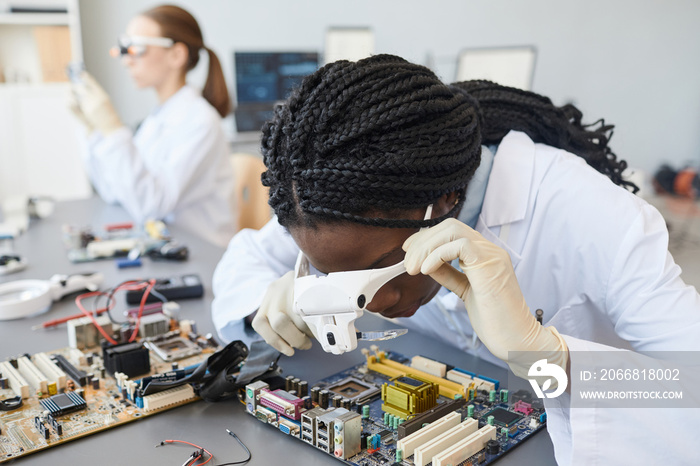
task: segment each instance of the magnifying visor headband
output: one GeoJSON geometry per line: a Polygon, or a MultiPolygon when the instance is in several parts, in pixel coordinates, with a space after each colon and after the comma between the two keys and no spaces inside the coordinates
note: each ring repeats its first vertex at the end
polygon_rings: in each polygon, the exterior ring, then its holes
{"type": "Polygon", "coordinates": [[[128,55],[134,57],[139,57],[145,54],[148,45],[166,48],[173,46],[175,42],[173,39],[164,37],[140,36],[121,35],[118,40],[118,45],[110,49],[110,55],[114,57],[122,57],[128,55]]]}

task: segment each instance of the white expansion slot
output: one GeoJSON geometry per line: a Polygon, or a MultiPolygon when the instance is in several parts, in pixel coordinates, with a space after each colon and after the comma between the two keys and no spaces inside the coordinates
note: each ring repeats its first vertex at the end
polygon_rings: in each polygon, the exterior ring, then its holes
{"type": "Polygon", "coordinates": [[[433,457],[432,462],[432,466],[445,466],[458,464],[466,460],[481,450],[484,449],[488,440],[496,440],[496,428],[492,425],[486,425],[476,432],[433,457]]]}
{"type": "Polygon", "coordinates": [[[5,361],[6,362],[0,362],[0,371],[8,379],[10,387],[14,390],[15,394],[25,399],[29,398],[29,385],[19,372],[9,362],[5,361]]]}
{"type": "Polygon", "coordinates": [[[416,448],[414,454],[414,464],[417,466],[424,466],[432,461],[433,456],[453,445],[477,431],[478,427],[478,420],[468,417],[465,421],[430,441],[416,448]]]}
{"type": "Polygon", "coordinates": [[[34,363],[47,377],[51,381],[57,384],[58,389],[64,389],[66,385],[66,373],[54,363],[46,353],[38,353],[33,356],[34,363]]]}
{"type": "Polygon", "coordinates": [[[48,394],[48,381],[46,377],[32,362],[27,356],[23,356],[17,359],[18,363],[18,369],[20,373],[32,386],[40,390],[44,394],[48,394]]]}
{"type": "Polygon", "coordinates": [[[411,361],[411,367],[417,369],[421,370],[437,377],[445,378],[446,369],[446,364],[442,363],[420,356],[414,356],[411,361]]]}
{"type": "Polygon", "coordinates": [[[397,441],[397,449],[402,450],[405,458],[413,455],[415,448],[426,443],[441,434],[458,425],[461,420],[461,415],[456,412],[452,412],[415,432],[397,441]]]}

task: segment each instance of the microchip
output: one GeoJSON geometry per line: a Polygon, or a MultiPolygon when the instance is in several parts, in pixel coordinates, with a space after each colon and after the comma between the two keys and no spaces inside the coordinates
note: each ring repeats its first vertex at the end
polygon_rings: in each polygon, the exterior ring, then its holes
{"type": "Polygon", "coordinates": [[[81,410],[87,408],[86,401],[81,396],[74,392],[67,392],[55,395],[49,398],[40,400],[41,405],[54,416],[58,416],[69,413],[81,410]]]}
{"type": "Polygon", "coordinates": [[[393,437],[393,433],[391,431],[387,430],[383,430],[378,433],[378,434],[380,437],[382,441],[383,441],[390,437],[393,437]]]}
{"type": "Polygon", "coordinates": [[[502,408],[495,408],[482,417],[485,419],[489,416],[494,416],[494,423],[502,426],[509,427],[519,421],[523,416],[506,410],[502,408]]]}

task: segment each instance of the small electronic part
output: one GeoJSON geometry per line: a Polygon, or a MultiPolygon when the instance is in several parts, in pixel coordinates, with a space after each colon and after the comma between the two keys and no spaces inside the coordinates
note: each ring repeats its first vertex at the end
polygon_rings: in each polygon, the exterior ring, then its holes
{"type": "Polygon", "coordinates": [[[414,356],[411,360],[411,367],[421,370],[430,374],[438,377],[445,378],[447,368],[446,364],[442,363],[420,356],[414,356]]]}
{"type": "Polygon", "coordinates": [[[466,401],[463,397],[455,400],[449,400],[434,407],[427,411],[418,415],[412,419],[404,423],[399,425],[397,430],[399,439],[401,439],[419,430],[424,424],[428,424],[433,422],[452,412],[456,411],[464,406],[466,401]]]}
{"type": "Polygon", "coordinates": [[[301,429],[299,424],[292,421],[283,417],[279,417],[278,422],[279,430],[286,434],[299,438],[301,429]]]}
{"type": "Polygon", "coordinates": [[[81,410],[86,409],[87,405],[85,399],[76,392],[67,391],[67,392],[55,395],[45,399],[40,400],[40,404],[49,412],[51,416],[55,417],[81,410]]]}
{"type": "Polygon", "coordinates": [[[109,374],[113,375],[117,372],[123,373],[130,377],[146,374],[150,371],[150,366],[149,351],[140,343],[135,342],[103,347],[103,359],[105,368],[109,374]]]}
{"type": "Polygon", "coordinates": [[[463,422],[425,443],[415,448],[414,455],[414,466],[424,466],[432,461],[433,456],[473,434],[478,428],[478,422],[474,419],[468,418],[463,422]]]}
{"type": "MultiPolygon", "coordinates": [[[[100,345],[100,341],[103,337],[93,324],[92,320],[88,317],[80,317],[82,318],[73,319],[66,322],[67,328],[69,346],[76,349],[82,350],[100,345]]],[[[98,324],[106,334],[112,335],[112,325],[109,319],[106,315],[102,315],[95,318],[98,324]]]]}
{"type": "Polygon", "coordinates": [[[277,413],[295,420],[299,420],[303,409],[303,401],[298,397],[292,395],[285,391],[280,389],[272,391],[262,388],[256,398],[261,406],[271,409],[277,413]]]}
{"type": "Polygon", "coordinates": [[[375,386],[373,386],[354,377],[349,377],[327,387],[328,391],[346,398],[357,404],[365,403],[371,399],[381,394],[381,390],[375,386]]]}
{"type": "Polygon", "coordinates": [[[485,416],[487,417],[492,416],[494,417],[494,423],[500,426],[510,427],[518,422],[523,417],[519,414],[512,412],[500,407],[498,407],[488,412],[485,416]]]}
{"type": "Polygon", "coordinates": [[[27,356],[22,356],[17,358],[18,366],[18,370],[23,377],[35,388],[44,394],[48,394],[48,381],[46,377],[33,363],[27,356]]]}
{"type": "Polygon", "coordinates": [[[431,381],[415,376],[401,376],[390,379],[391,384],[383,384],[381,390],[381,396],[383,401],[382,410],[402,419],[406,419],[410,416],[423,412],[436,406],[439,393],[439,386],[431,381]]]}
{"type": "Polygon", "coordinates": [[[29,398],[29,385],[22,375],[14,368],[12,363],[8,361],[0,362],[0,373],[2,373],[7,380],[7,385],[13,390],[16,395],[21,397],[24,399],[29,398]]]}
{"type": "Polygon", "coordinates": [[[484,449],[489,440],[496,440],[496,428],[490,425],[486,425],[469,436],[436,455],[432,459],[432,466],[439,466],[456,465],[466,460],[473,455],[484,449]]]}
{"type": "Polygon", "coordinates": [[[316,418],[326,412],[324,408],[317,407],[305,412],[301,416],[302,440],[312,445],[316,446],[316,418]]]}
{"type": "Polygon", "coordinates": [[[259,405],[256,408],[255,414],[256,418],[262,421],[273,425],[277,424],[277,413],[272,410],[259,405]]]}
{"type": "Polygon", "coordinates": [[[57,389],[64,389],[66,385],[66,373],[57,366],[55,362],[52,361],[46,353],[38,353],[33,356],[34,364],[46,375],[48,380],[56,384],[57,389]]]}
{"type": "Polygon", "coordinates": [[[196,396],[191,385],[186,384],[150,395],[144,396],[142,400],[143,404],[143,409],[147,412],[153,411],[191,400],[196,396]]]}
{"type": "Polygon", "coordinates": [[[142,316],[139,328],[139,335],[143,338],[151,338],[168,333],[170,329],[170,319],[162,313],[157,313],[149,315],[142,316]]]}
{"type": "Polygon", "coordinates": [[[456,369],[452,369],[446,373],[446,378],[451,381],[459,383],[464,386],[468,387],[472,386],[473,382],[473,376],[456,369]]]}
{"type": "Polygon", "coordinates": [[[355,412],[347,412],[337,417],[333,422],[334,440],[334,446],[333,450],[334,456],[345,460],[357,454],[361,451],[361,442],[360,438],[362,431],[362,425],[361,416],[355,412]]]}
{"type": "Polygon", "coordinates": [[[521,400],[515,402],[512,407],[513,411],[519,412],[527,416],[529,416],[533,411],[532,407],[530,403],[527,403],[521,400]]]}
{"type": "Polygon", "coordinates": [[[416,432],[401,439],[397,443],[397,448],[402,450],[405,457],[413,455],[416,447],[420,446],[458,425],[461,421],[461,415],[456,412],[452,412],[428,425],[422,428],[416,432]]]}
{"type": "MultiPolygon", "coordinates": [[[[202,297],[204,293],[204,289],[200,277],[195,274],[190,274],[177,277],[177,276],[159,279],[157,279],[153,289],[168,300],[172,300],[176,301],[181,299],[202,297]]],[[[126,294],[127,303],[132,304],[140,304],[144,290],[129,290],[126,294]]],[[[146,301],[148,303],[155,302],[159,300],[155,295],[150,293],[146,301]]]]}
{"type": "Polygon", "coordinates": [[[349,411],[343,408],[336,408],[327,411],[319,416],[315,418],[316,432],[316,446],[320,449],[328,453],[333,453],[335,445],[334,420],[344,414],[349,413],[349,411]]]}
{"type": "Polygon", "coordinates": [[[246,409],[249,413],[254,415],[256,409],[258,405],[258,397],[261,390],[269,388],[269,384],[263,381],[257,381],[249,384],[245,387],[245,399],[246,409]]]}
{"type": "Polygon", "coordinates": [[[492,391],[490,390],[498,390],[500,385],[500,381],[480,374],[473,378],[478,390],[492,391]]]}

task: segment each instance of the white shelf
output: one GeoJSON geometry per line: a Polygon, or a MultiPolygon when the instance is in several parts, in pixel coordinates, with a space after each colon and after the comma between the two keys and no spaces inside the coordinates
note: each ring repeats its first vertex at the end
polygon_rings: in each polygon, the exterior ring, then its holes
{"type": "Polygon", "coordinates": [[[65,13],[0,13],[0,25],[70,25],[70,19],[69,14],[65,13]]]}

